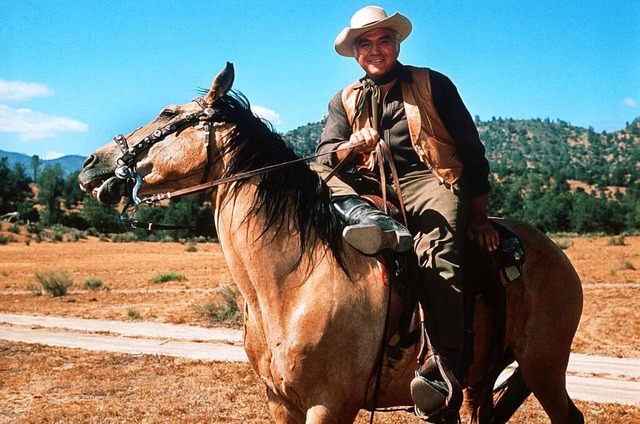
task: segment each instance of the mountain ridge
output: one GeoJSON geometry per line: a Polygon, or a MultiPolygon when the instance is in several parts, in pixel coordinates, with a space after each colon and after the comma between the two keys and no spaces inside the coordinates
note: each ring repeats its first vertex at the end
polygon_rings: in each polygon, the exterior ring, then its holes
{"type": "MultiPolygon", "coordinates": [[[[49,166],[61,165],[60,166],[66,175],[80,170],[86,157],[78,155],[65,155],[58,158],[52,159],[40,159],[40,165],[39,169],[43,169],[49,166]]],[[[9,167],[12,168],[16,163],[20,163],[24,166],[26,170],[31,170],[31,161],[33,156],[30,156],[22,153],[0,150],[0,158],[7,157],[9,167]]]]}
{"type": "MultiPolygon", "coordinates": [[[[590,185],[613,186],[628,186],[636,181],[640,181],[640,116],[630,123],[622,130],[597,133],[593,129],[574,126],[562,120],[495,118],[483,122],[476,116],[476,124],[493,172],[501,177],[538,171],[547,176],[554,175],[561,178],[582,181],[590,185]]],[[[283,139],[289,143],[301,157],[312,156],[327,119],[325,115],[319,121],[306,124],[282,134],[283,139]]],[[[40,169],[59,164],[66,174],[79,171],[86,157],[78,155],[66,155],[55,159],[41,160],[40,169]]],[[[0,150],[0,158],[7,156],[10,168],[19,161],[28,171],[31,167],[31,156],[25,154],[0,150]]]]}

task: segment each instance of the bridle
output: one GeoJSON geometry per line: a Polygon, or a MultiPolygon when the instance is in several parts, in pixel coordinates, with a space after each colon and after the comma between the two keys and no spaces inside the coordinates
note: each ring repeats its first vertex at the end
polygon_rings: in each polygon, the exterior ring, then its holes
{"type": "Polygon", "coordinates": [[[208,160],[208,150],[210,142],[210,124],[215,121],[217,112],[214,108],[204,103],[203,98],[197,98],[193,100],[201,106],[203,112],[197,113],[191,113],[154,131],[134,146],[130,147],[125,136],[121,134],[116,135],[113,140],[118,146],[122,152],[122,156],[116,160],[118,165],[114,172],[117,178],[124,180],[128,182],[133,181],[134,185],[131,195],[131,201],[137,206],[145,200],[138,198],[138,193],[143,181],[141,176],[136,170],[136,164],[139,156],[155,144],[163,140],[168,136],[181,130],[186,127],[202,122],[205,127],[205,147],[207,150],[207,162],[208,160]]]}
{"type": "MultiPolygon", "coordinates": [[[[117,178],[125,181],[128,191],[129,198],[120,215],[120,220],[137,229],[141,223],[145,225],[150,229],[183,229],[192,227],[146,223],[142,223],[132,218],[135,211],[140,204],[145,203],[150,205],[165,199],[157,196],[152,196],[141,199],[138,195],[143,183],[143,178],[137,171],[136,165],[140,155],[146,151],[155,144],[162,141],[168,136],[190,126],[202,123],[205,129],[204,143],[207,162],[202,182],[206,181],[211,167],[209,147],[211,143],[211,124],[219,120],[220,112],[211,105],[206,104],[202,96],[192,100],[201,107],[202,111],[197,113],[191,113],[154,131],[133,146],[129,146],[128,142],[125,136],[121,134],[116,135],[113,139],[122,152],[122,156],[117,159],[117,167],[114,172],[117,178]],[[133,207],[134,212],[129,214],[128,210],[133,207]]],[[[198,192],[207,190],[209,188],[200,188],[198,192]]],[[[172,193],[168,193],[169,199],[172,193]]]]}
{"type": "MultiPolygon", "coordinates": [[[[192,226],[168,225],[149,222],[141,222],[133,218],[139,205],[143,204],[152,205],[168,199],[205,192],[212,189],[216,186],[253,177],[290,166],[297,163],[313,160],[322,155],[314,155],[268,166],[211,181],[207,181],[212,163],[210,158],[211,132],[211,125],[216,122],[221,122],[221,112],[212,105],[207,105],[202,97],[192,99],[202,108],[201,112],[189,114],[154,131],[135,145],[130,147],[125,136],[121,134],[116,135],[113,139],[122,152],[122,156],[117,159],[117,167],[114,172],[117,178],[125,181],[127,187],[129,199],[122,210],[120,216],[121,221],[129,225],[133,228],[145,228],[149,230],[157,229],[174,230],[195,228],[192,226]],[[199,123],[203,123],[205,130],[204,142],[207,163],[201,183],[182,189],[163,193],[159,193],[143,198],[138,195],[144,181],[141,175],[137,171],[136,166],[139,156],[155,144],[163,140],[168,136],[185,128],[199,123]]],[[[352,150],[358,144],[352,144],[335,150],[335,152],[346,150],[352,150]]],[[[336,172],[332,172],[324,181],[332,177],[336,172]]]]}

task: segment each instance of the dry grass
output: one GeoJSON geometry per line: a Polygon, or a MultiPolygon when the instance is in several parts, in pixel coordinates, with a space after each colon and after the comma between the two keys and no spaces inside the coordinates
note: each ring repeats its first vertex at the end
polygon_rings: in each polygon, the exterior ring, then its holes
{"type": "MultiPolygon", "coordinates": [[[[202,362],[162,356],[112,354],[0,341],[0,354],[3,359],[0,387],[0,423],[174,423],[270,423],[265,392],[262,384],[247,364],[202,362]]],[[[635,407],[587,402],[576,402],[589,423],[623,423],[640,422],[640,407],[635,407]]],[[[545,423],[549,421],[534,398],[530,398],[512,419],[512,423],[545,423]]],[[[419,423],[417,419],[406,413],[377,413],[375,423],[419,423]]],[[[362,411],[356,422],[362,424],[369,422],[369,415],[362,411]]]]}
{"type": "MultiPolygon", "coordinates": [[[[139,423],[183,422],[187,423],[270,422],[263,385],[247,364],[214,363],[166,357],[111,354],[0,341],[0,423],[139,423]]],[[[0,312],[124,320],[128,320],[127,311],[136,311],[143,320],[211,326],[207,317],[197,313],[197,306],[216,300],[216,287],[231,280],[218,244],[198,244],[195,253],[179,243],[107,243],[91,238],[74,243],[35,243],[11,242],[0,246],[0,312]],[[35,272],[46,272],[53,269],[66,270],[77,282],[95,277],[110,287],[110,291],[72,290],[64,297],[35,296],[26,289],[35,272]],[[161,272],[175,272],[185,276],[185,281],[170,281],[161,285],[150,283],[151,278],[161,272]]],[[[640,357],[640,309],[636,307],[640,286],[640,237],[626,237],[624,246],[611,246],[608,238],[564,238],[566,246],[564,252],[572,261],[582,279],[585,292],[585,309],[574,345],[575,352],[613,356],[640,357]]],[[[640,422],[640,407],[576,402],[589,423],[640,422]]],[[[530,398],[511,423],[544,423],[549,422],[534,398],[530,398]]],[[[416,419],[405,413],[376,414],[376,423],[418,423],[416,419]]],[[[360,413],[357,423],[368,423],[368,414],[360,413]]]]}

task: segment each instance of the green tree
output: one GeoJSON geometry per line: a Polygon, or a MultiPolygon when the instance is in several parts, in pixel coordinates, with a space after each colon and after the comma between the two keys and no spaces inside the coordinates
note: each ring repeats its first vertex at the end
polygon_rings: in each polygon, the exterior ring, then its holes
{"type": "Polygon", "coordinates": [[[65,205],[68,209],[76,206],[85,198],[85,194],[80,187],[78,183],[78,177],[80,170],[75,172],[71,173],[64,179],[63,193],[65,205]]]}
{"type": "Polygon", "coordinates": [[[64,181],[64,172],[60,165],[56,164],[54,167],[49,166],[45,167],[38,178],[37,182],[39,190],[38,202],[45,207],[41,212],[41,222],[45,225],[52,225],[59,222],[61,214],[60,200],[59,197],[63,195],[64,181]]]}
{"type": "Polygon", "coordinates": [[[31,163],[30,161],[31,168],[33,175],[33,180],[37,182],[38,176],[38,174],[41,163],[40,157],[37,155],[33,155],[31,158],[31,163]]]}
{"type": "Polygon", "coordinates": [[[100,203],[87,196],[84,200],[82,210],[80,214],[82,218],[86,221],[87,225],[94,228],[101,233],[120,233],[127,230],[121,221],[118,212],[113,207],[100,204],[100,203]]]}
{"type": "MultiPolygon", "coordinates": [[[[0,184],[0,213],[4,213],[8,211],[10,207],[12,188],[9,184],[0,184]]],[[[3,156],[0,160],[0,181],[8,181],[10,174],[10,169],[8,165],[8,158],[3,156]]]]}
{"type": "Polygon", "coordinates": [[[24,166],[18,162],[14,164],[13,169],[9,169],[8,158],[4,157],[0,159],[0,181],[3,181],[0,185],[0,213],[14,212],[19,209],[19,205],[26,200],[32,197],[33,195],[30,185],[31,181],[27,175],[24,166]]]}

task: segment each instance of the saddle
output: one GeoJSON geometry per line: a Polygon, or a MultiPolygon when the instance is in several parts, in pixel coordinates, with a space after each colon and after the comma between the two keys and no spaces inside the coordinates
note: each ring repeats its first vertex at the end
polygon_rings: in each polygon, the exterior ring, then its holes
{"type": "MultiPolygon", "coordinates": [[[[483,251],[472,241],[468,240],[465,246],[462,260],[464,272],[466,332],[471,337],[469,341],[465,341],[465,345],[472,349],[473,321],[476,297],[482,296],[484,301],[496,307],[503,301],[504,286],[517,279],[522,273],[522,269],[525,259],[525,251],[518,237],[495,219],[491,219],[491,223],[500,235],[500,243],[497,250],[489,254],[483,251]]],[[[414,253],[399,253],[388,251],[384,251],[376,257],[385,273],[385,280],[389,282],[395,293],[403,298],[404,305],[398,333],[402,337],[398,339],[398,347],[407,347],[417,342],[420,335],[412,325],[421,293],[417,259],[414,253]]],[[[468,362],[472,360],[472,354],[468,362]]]]}
{"type": "MultiPolygon", "coordinates": [[[[525,258],[524,248],[516,235],[507,228],[501,225],[497,219],[491,219],[491,223],[500,235],[500,242],[497,250],[490,254],[481,250],[473,241],[468,240],[464,247],[462,261],[464,271],[465,301],[465,327],[464,356],[459,375],[465,375],[474,358],[474,319],[476,303],[479,298],[493,309],[495,316],[495,323],[493,344],[495,351],[491,356],[499,356],[504,339],[506,307],[504,287],[522,275],[522,268],[525,258]]],[[[427,358],[430,345],[428,333],[424,325],[420,325],[418,304],[423,295],[419,278],[417,257],[414,252],[402,253],[383,251],[377,258],[384,273],[384,278],[396,295],[402,299],[403,306],[396,332],[387,342],[382,385],[405,370],[411,360],[417,356],[420,365],[428,360],[432,362],[436,361],[435,357],[427,358]]],[[[387,204],[387,211],[394,218],[399,219],[399,210],[392,204],[387,204]]],[[[381,209],[382,199],[367,195],[367,199],[381,209]]],[[[447,399],[446,405],[455,404],[458,400],[447,399]]],[[[449,380],[450,376],[443,375],[445,380],[449,380]]],[[[456,382],[447,381],[448,385],[456,382]]]]}

